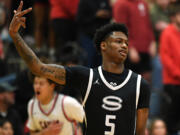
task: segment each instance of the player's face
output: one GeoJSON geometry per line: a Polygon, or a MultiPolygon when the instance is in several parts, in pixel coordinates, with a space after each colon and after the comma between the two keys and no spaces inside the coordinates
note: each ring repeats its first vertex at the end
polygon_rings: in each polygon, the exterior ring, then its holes
{"type": "Polygon", "coordinates": [[[126,35],[124,33],[120,32],[114,32],[107,38],[106,42],[107,46],[106,44],[105,51],[106,55],[113,61],[118,62],[116,63],[124,62],[127,57],[128,51],[128,39],[126,35]]]}
{"type": "Polygon", "coordinates": [[[39,77],[35,77],[34,80],[34,85],[33,83],[35,95],[40,102],[42,103],[46,103],[46,101],[52,100],[49,98],[51,98],[54,92],[55,84],[51,83],[50,84],[46,78],[39,77]]]}

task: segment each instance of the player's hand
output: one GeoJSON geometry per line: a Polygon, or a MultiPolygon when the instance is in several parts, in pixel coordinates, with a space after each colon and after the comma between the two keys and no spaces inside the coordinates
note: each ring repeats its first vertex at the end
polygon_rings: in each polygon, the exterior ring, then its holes
{"type": "Polygon", "coordinates": [[[149,55],[150,53],[151,57],[155,57],[157,54],[157,49],[156,42],[154,41],[152,41],[149,48],[149,55]]]}
{"type": "Polygon", "coordinates": [[[28,9],[22,11],[23,3],[23,1],[21,1],[19,6],[17,10],[14,10],[14,15],[9,27],[9,33],[10,35],[15,34],[18,32],[21,26],[24,28],[26,28],[26,23],[25,25],[26,19],[27,18],[23,17],[23,16],[28,13],[32,10],[32,8],[28,8],[28,9]]]}
{"type": "Polygon", "coordinates": [[[129,50],[129,58],[132,63],[138,63],[140,61],[140,57],[139,54],[135,48],[131,47],[129,50]]]}
{"type": "Polygon", "coordinates": [[[58,135],[60,133],[63,126],[63,123],[52,122],[47,128],[43,130],[43,135],[51,135],[53,132],[53,135],[58,135]]]}

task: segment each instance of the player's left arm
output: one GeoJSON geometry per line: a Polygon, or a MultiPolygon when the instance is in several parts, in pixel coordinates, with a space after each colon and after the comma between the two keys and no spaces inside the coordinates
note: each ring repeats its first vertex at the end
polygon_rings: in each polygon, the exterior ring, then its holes
{"type": "Polygon", "coordinates": [[[145,133],[146,123],[148,118],[149,110],[150,94],[150,88],[147,82],[143,79],[141,81],[140,92],[138,104],[137,108],[136,123],[136,135],[144,135],[145,133]]]}
{"type": "Polygon", "coordinates": [[[136,129],[136,135],[145,135],[146,121],[147,123],[149,109],[147,108],[141,108],[143,109],[139,109],[137,110],[137,114],[136,129]]]}

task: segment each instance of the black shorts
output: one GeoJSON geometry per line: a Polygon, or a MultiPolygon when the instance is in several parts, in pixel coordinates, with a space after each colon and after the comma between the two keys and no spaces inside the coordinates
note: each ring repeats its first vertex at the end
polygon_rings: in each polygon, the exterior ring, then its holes
{"type": "Polygon", "coordinates": [[[152,66],[151,57],[149,54],[145,53],[139,53],[140,59],[141,60],[137,63],[132,63],[128,57],[127,60],[125,62],[125,67],[130,69],[137,73],[141,73],[148,72],[152,70],[152,66]]]}

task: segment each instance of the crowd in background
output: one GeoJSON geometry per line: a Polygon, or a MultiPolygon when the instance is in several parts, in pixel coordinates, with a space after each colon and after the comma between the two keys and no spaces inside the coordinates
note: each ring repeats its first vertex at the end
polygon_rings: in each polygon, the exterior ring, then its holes
{"type": "MultiPolygon", "coordinates": [[[[180,0],[24,0],[24,9],[32,7],[33,11],[27,15],[27,29],[21,29],[21,34],[26,41],[39,57],[47,58],[54,63],[59,63],[66,66],[83,65],[89,67],[97,67],[101,62],[101,56],[96,51],[93,41],[93,36],[97,28],[111,22],[124,23],[128,27],[129,33],[129,55],[126,62],[126,67],[142,75],[150,84],[152,92],[151,96],[149,118],[146,131],[146,135],[176,135],[180,135],[180,111],[179,107],[180,99],[180,0]]],[[[25,125],[27,120],[27,103],[33,96],[33,86],[30,77],[30,72],[14,48],[12,40],[8,33],[8,27],[13,15],[13,10],[16,9],[21,0],[0,0],[0,135],[20,135],[29,134],[28,130],[25,125]]],[[[72,94],[62,90],[60,92],[77,98],[81,102],[76,91],[72,94]]]]}

